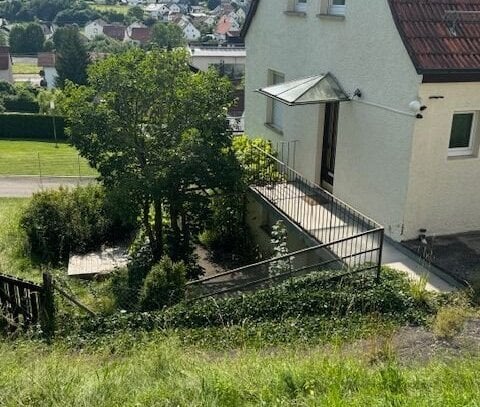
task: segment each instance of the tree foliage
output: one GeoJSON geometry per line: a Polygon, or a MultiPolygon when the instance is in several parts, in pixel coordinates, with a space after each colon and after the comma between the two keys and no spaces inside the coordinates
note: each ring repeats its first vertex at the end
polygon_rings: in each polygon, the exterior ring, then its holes
{"type": "Polygon", "coordinates": [[[186,42],[182,29],[178,26],[174,24],[166,23],[157,23],[153,26],[152,31],[151,42],[157,46],[161,48],[172,49],[184,46],[186,42]]]}
{"type": "Polygon", "coordinates": [[[77,84],[86,84],[87,78],[87,67],[89,63],[89,59],[86,48],[81,39],[78,29],[74,26],[69,26],[57,29],[54,34],[53,39],[57,56],[56,60],[57,80],[57,86],[63,87],[67,80],[77,84]]]}
{"type": "Polygon", "coordinates": [[[159,260],[167,250],[173,261],[185,260],[190,252],[192,234],[199,230],[203,212],[210,201],[206,192],[218,188],[230,191],[236,189],[240,168],[231,147],[232,140],[226,119],[227,108],[232,102],[232,91],[230,83],[213,71],[194,74],[189,68],[187,52],[183,50],[146,52],[139,49],[132,49],[122,54],[111,56],[93,65],[89,71],[89,86],[67,85],[65,92],[66,98],[63,108],[71,123],[70,130],[72,142],[99,172],[104,183],[110,188],[123,191],[124,199],[135,203],[141,214],[143,226],[155,259],[159,260]]]}
{"type": "Polygon", "coordinates": [[[36,53],[42,50],[45,38],[42,28],[38,23],[29,23],[25,25],[15,25],[11,30],[9,38],[9,44],[12,52],[14,53],[21,54],[36,53]]]}

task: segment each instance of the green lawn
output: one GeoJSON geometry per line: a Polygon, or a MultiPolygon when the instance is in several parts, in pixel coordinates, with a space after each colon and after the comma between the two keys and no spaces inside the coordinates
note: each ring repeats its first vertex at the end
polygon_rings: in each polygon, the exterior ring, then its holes
{"type": "Polygon", "coordinates": [[[90,6],[93,8],[99,11],[113,11],[118,13],[127,14],[129,7],[130,6],[122,5],[111,5],[95,4],[90,6]]]}
{"type": "Polygon", "coordinates": [[[38,74],[41,68],[34,64],[18,63],[14,63],[12,66],[12,70],[13,74],[38,74]]]}
{"type": "Polygon", "coordinates": [[[0,198],[0,272],[36,281],[40,281],[40,274],[39,270],[33,267],[29,259],[25,258],[24,254],[25,250],[25,240],[19,226],[19,220],[22,210],[28,203],[29,199],[9,198],[0,198]]]}
{"type": "Polygon", "coordinates": [[[26,342],[0,343],[0,405],[5,407],[28,406],[100,406],[104,407],[115,406],[313,406],[335,407],[346,406],[426,406],[430,407],[477,406],[480,399],[480,360],[476,358],[452,360],[448,362],[436,361],[423,365],[414,362],[407,365],[401,365],[395,362],[372,363],[348,350],[294,347],[257,350],[214,351],[183,346],[173,337],[159,335],[136,341],[117,335],[104,349],[91,349],[73,350],[58,344],[51,346],[26,342]]]}
{"type": "Polygon", "coordinates": [[[0,140],[0,175],[17,175],[72,176],[93,176],[97,175],[96,171],[91,168],[85,159],[81,158],[75,149],[67,144],[63,143],[59,143],[57,149],[54,142],[25,141],[7,140],[0,140]]]}

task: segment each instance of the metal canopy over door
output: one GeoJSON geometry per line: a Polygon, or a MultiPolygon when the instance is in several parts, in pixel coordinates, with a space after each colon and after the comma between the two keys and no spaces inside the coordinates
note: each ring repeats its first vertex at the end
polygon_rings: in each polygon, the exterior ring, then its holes
{"type": "Polygon", "coordinates": [[[321,179],[322,187],[331,190],[334,184],[335,162],[336,157],[337,135],[339,111],[339,103],[327,103],[325,106],[325,120],[323,140],[321,174],[321,179]]]}

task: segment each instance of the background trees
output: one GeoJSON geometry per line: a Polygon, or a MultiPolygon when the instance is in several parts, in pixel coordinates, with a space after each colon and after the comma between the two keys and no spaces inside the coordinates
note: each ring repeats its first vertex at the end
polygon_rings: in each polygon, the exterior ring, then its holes
{"type": "Polygon", "coordinates": [[[183,50],[146,52],[138,49],[133,49],[123,54],[112,56],[93,65],[89,72],[89,86],[66,85],[64,109],[69,119],[72,142],[99,172],[103,182],[108,188],[120,191],[125,200],[134,202],[142,220],[143,230],[156,261],[167,253],[174,261],[181,260],[189,261],[192,234],[197,233],[210,200],[208,192],[220,189],[232,193],[237,187],[240,168],[231,147],[232,139],[226,122],[226,111],[232,100],[232,91],[230,83],[213,71],[194,74],[189,70],[187,53],[183,50]]]}
{"type": "Polygon", "coordinates": [[[89,58],[85,46],[82,41],[77,27],[73,26],[66,27],[57,29],[54,34],[53,39],[57,55],[56,59],[57,81],[57,86],[63,87],[67,80],[77,84],[86,84],[87,78],[86,70],[89,63],[89,58]]]}
{"type": "Polygon", "coordinates": [[[11,30],[9,38],[9,43],[12,53],[21,54],[37,53],[43,49],[45,38],[42,28],[38,23],[29,23],[25,25],[15,25],[11,30]]]}
{"type": "Polygon", "coordinates": [[[161,48],[171,49],[184,46],[186,42],[182,29],[178,26],[174,24],[164,23],[157,23],[153,26],[152,31],[151,42],[161,48]]]}

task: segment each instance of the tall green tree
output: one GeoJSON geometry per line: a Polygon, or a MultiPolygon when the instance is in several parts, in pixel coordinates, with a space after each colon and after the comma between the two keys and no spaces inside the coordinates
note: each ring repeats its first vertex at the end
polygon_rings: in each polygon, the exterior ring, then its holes
{"type": "Polygon", "coordinates": [[[21,54],[36,53],[42,50],[45,38],[42,28],[38,23],[29,23],[25,25],[15,25],[11,30],[9,38],[9,44],[13,53],[21,54]]]}
{"type": "Polygon", "coordinates": [[[127,12],[127,18],[128,16],[131,20],[132,21],[142,21],[144,17],[144,11],[142,7],[138,6],[132,6],[134,7],[130,7],[127,12]]]}
{"type": "Polygon", "coordinates": [[[154,25],[152,29],[151,43],[161,48],[170,49],[181,47],[186,45],[186,40],[183,33],[182,29],[178,26],[174,24],[166,23],[161,23],[159,22],[154,25]]]}
{"type": "Polygon", "coordinates": [[[56,69],[58,75],[56,81],[57,86],[64,87],[67,80],[77,84],[86,84],[87,80],[87,69],[89,62],[89,57],[84,44],[81,39],[78,28],[74,26],[67,26],[56,30],[53,37],[53,40],[57,56],[56,61],[56,69]]]}
{"type": "Polygon", "coordinates": [[[187,52],[183,50],[146,52],[139,49],[132,49],[122,54],[111,56],[93,65],[89,71],[89,86],[66,85],[63,108],[71,124],[70,131],[72,141],[79,150],[100,173],[102,181],[108,188],[121,191],[126,200],[135,204],[141,215],[143,226],[154,256],[158,261],[167,250],[174,261],[183,260],[188,253],[191,234],[196,231],[199,218],[209,199],[205,191],[220,188],[230,192],[236,188],[240,170],[231,146],[232,140],[226,119],[226,112],[232,101],[232,89],[230,83],[212,70],[195,74],[189,69],[187,52]],[[169,219],[167,228],[164,219],[169,219]]]}

